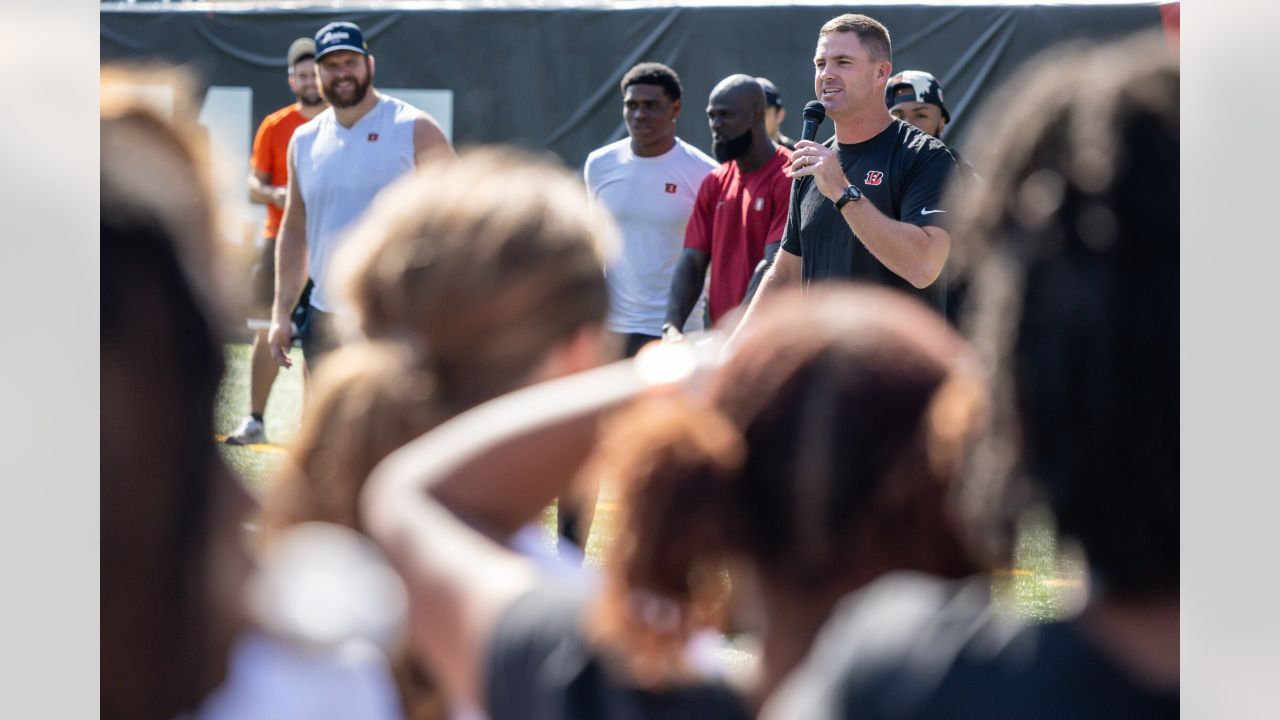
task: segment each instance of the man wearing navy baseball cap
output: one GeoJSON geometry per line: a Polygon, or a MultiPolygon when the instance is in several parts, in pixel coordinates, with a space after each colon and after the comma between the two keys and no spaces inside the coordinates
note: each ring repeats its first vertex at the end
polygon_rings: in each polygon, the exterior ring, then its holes
{"type": "Polygon", "coordinates": [[[289,173],[285,211],[278,238],[274,306],[269,340],[275,360],[284,367],[291,367],[290,311],[309,274],[314,283],[311,298],[312,315],[303,336],[303,352],[309,368],[313,368],[318,358],[338,345],[335,316],[348,313],[330,287],[328,267],[347,229],[365,210],[378,192],[405,173],[413,170],[427,152],[439,150],[452,154],[452,148],[435,120],[422,110],[374,89],[375,60],[359,26],[350,22],[332,22],[319,30],[314,38],[319,90],[331,106],[295,132],[288,151],[289,173]]]}

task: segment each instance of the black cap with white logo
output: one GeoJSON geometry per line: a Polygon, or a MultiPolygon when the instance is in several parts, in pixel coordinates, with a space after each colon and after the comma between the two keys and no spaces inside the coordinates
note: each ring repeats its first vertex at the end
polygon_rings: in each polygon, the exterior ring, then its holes
{"type": "Polygon", "coordinates": [[[349,22],[333,22],[323,27],[315,36],[316,56],[317,60],[330,53],[340,51],[351,51],[367,56],[368,52],[361,30],[356,24],[349,22]]]}

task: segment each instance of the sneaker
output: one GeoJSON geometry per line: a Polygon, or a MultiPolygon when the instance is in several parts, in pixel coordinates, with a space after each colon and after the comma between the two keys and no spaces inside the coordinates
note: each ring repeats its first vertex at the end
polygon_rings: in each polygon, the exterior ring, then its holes
{"type": "Polygon", "coordinates": [[[247,416],[233,433],[227,436],[225,440],[225,444],[236,446],[265,443],[266,439],[264,424],[251,416],[247,416]]]}

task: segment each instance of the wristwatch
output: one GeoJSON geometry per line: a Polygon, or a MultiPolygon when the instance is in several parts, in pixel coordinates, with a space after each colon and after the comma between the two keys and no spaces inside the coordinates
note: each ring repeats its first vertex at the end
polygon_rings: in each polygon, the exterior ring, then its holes
{"type": "Polygon", "coordinates": [[[862,195],[861,191],[855,186],[850,183],[845,189],[840,198],[835,201],[834,205],[838,211],[842,210],[844,206],[850,202],[859,200],[862,195]]]}

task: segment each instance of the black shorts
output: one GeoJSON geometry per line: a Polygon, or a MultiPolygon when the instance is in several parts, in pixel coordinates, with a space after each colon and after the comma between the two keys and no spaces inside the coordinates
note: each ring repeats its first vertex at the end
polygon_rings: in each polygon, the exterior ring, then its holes
{"type": "Polygon", "coordinates": [[[337,318],[335,314],[320,311],[310,307],[306,324],[301,333],[302,348],[309,372],[314,371],[322,357],[338,347],[339,343],[336,324],[337,318]]]}

